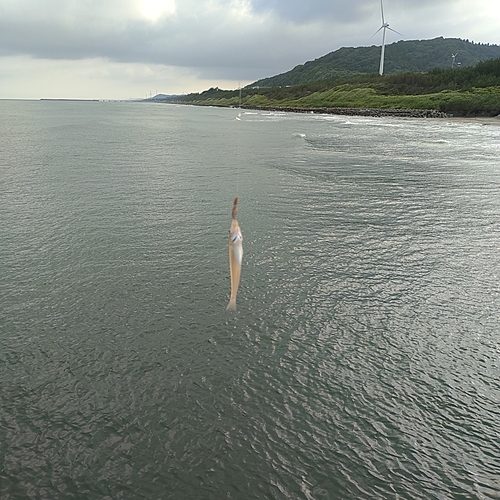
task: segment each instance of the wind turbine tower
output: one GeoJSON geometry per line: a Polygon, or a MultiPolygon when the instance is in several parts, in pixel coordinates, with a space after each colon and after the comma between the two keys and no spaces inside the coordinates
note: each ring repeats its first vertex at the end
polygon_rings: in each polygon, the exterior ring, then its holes
{"type": "Polygon", "coordinates": [[[381,8],[382,24],[380,28],[375,32],[373,36],[379,32],[379,31],[383,30],[383,35],[381,53],[380,64],[379,69],[379,73],[382,77],[383,73],[384,67],[385,52],[386,30],[392,31],[402,36],[405,36],[388,26],[390,25],[385,20],[383,6],[383,0],[381,0],[381,8]]]}

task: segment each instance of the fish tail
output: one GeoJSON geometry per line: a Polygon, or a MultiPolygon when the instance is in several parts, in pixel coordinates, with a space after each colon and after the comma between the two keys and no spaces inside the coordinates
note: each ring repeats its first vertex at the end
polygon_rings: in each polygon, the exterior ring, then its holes
{"type": "Polygon", "coordinates": [[[236,196],[233,203],[232,214],[232,219],[236,219],[237,214],[237,210],[238,196],[236,196]]]}
{"type": "Polygon", "coordinates": [[[227,305],[226,310],[231,310],[236,311],[236,299],[231,299],[229,302],[228,307],[227,305]]]}

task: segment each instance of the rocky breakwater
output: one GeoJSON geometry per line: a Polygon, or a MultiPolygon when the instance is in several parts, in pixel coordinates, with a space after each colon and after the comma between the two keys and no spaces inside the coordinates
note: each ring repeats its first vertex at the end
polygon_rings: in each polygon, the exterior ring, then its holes
{"type": "Polygon", "coordinates": [[[249,109],[256,109],[269,111],[305,113],[326,114],[358,116],[381,117],[398,117],[421,118],[447,118],[451,116],[443,112],[431,109],[388,109],[366,108],[347,108],[333,107],[308,108],[290,107],[270,107],[248,106],[242,106],[242,108],[249,109]]]}

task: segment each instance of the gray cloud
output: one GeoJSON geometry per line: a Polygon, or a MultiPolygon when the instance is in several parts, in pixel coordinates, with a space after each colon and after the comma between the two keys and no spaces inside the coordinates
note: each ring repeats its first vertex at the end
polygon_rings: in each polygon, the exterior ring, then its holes
{"type": "MultiPolygon", "coordinates": [[[[38,58],[57,59],[79,59],[97,57],[104,57],[123,62],[141,62],[203,68],[258,67],[272,67],[278,59],[290,57],[290,53],[306,54],[308,44],[292,47],[290,42],[293,38],[307,40],[312,44],[319,36],[312,27],[305,24],[280,23],[276,17],[255,14],[250,10],[239,18],[234,2],[220,2],[218,9],[197,7],[190,11],[185,1],[179,14],[166,17],[153,22],[135,17],[120,17],[120,11],[111,17],[109,12],[100,12],[101,2],[90,5],[90,13],[80,8],[58,10],[60,2],[52,2],[53,16],[41,15],[38,10],[17,12],[10,16],[2,15],[0,22],[0,46],[3,55],[27,54],[38,58]],[[232,12],[226,9],[233,4],[232,12]]],[[[89,1],[84,5],[89,8],[89,1]]]]}
{"type": "MultiPolygon", "coordinates": [[[[0,0],[0,56],[28,57],[49,60],[66,60],[103,59],[122,64],[142,64],[186,68],[200,78],[235,80],[253,80],[287,70],[296,65],[321,56],[340,47],[380,43],[379,37],[369,38],[380,26],[380,0],[178,0],[174,11],[172,0],[25,0],[0,0]],[[166,6],[163,16],[154,16],[160,12],[166,6]]],[[[500,8],[495,0],[386,0],[384,6],[387,20],[408,39],[448,36],[467,38],[481,42],[500,43],[500,8]]],[[[401,38],[390,33],[388,43],[401,38]]]]}
{"type": "Polygon", "coordinates": [[[252,4],[256,11],[263,12],[272,12],[284,19],[288,19],[298,23],[307,22],[313,20],[322,20],[329,19],[333,21],[353,23],[366,17],[366,13],[363,8],[368,3],[364,0],[339,0],[335,1],[321,0],[311,0],[307,1],[299,0],[253,0],[252,4]]]}
{"type": "MultiPolygon", "coordinates": [[[[307,1],[299,0],[252,0],[252,5],[257,12],[272,12],[281,18],[300,23],[315,20],[323,20],[327,19],[333,22],[346,23],[361,23],[370,16],[370,12],[380,15],[380,0],[311,0],[307,1]]],[[[393,12],[402,10],[407,11],[422,10],[430,6],[439,7],[456,4],[456,0],[385,0],[385,9],[393,12]]]]}

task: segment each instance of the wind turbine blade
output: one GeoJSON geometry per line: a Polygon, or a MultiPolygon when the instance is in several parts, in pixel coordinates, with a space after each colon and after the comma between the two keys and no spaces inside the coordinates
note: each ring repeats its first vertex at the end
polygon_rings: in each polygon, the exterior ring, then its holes
{"type": "Polygon", "coordinates": [[[370,38],[372,38],[385,27],[383,26],[381,26],[368,40],[368,41],[372,39],[370,38]]]}
{"type": "Polygon", "coordinates": [[[404,35],[397,31],[389,27],[386,28],[404,37],[404,35]]]}
{"type": "Polygon", "coordinates": [[[381,0],[381,10],[382,20],[382,24],[385,24],[384,14],[383,5],[383,0],[381,0]]]}

